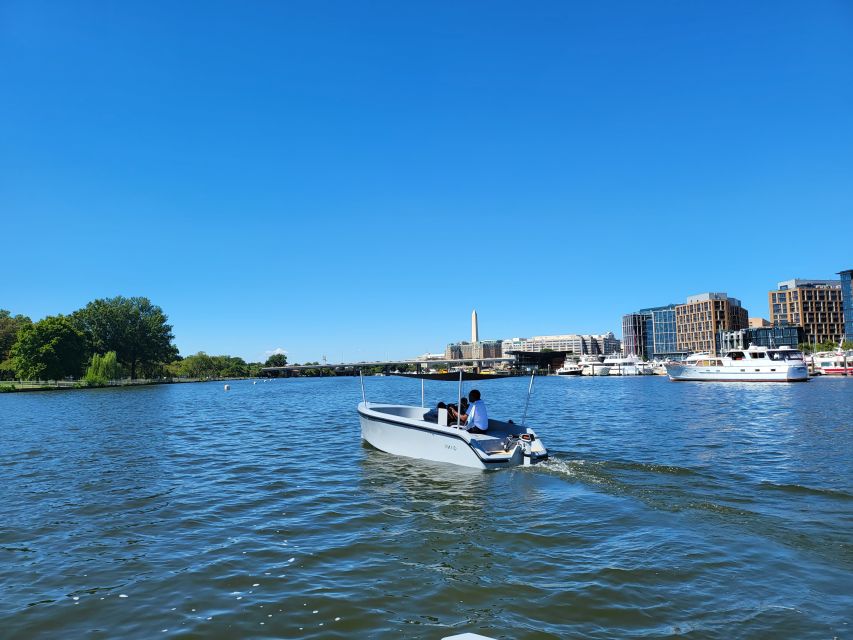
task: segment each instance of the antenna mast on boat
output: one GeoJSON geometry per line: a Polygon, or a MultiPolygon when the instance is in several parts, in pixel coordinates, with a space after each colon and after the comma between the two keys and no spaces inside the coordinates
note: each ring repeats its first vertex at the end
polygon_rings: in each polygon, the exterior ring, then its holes
{"type": "Polygon", "coordinates": [[[457,422],[456,426],[459,427],[461,418],[460,416],[461,412],[462,385],[463,376],[463,372],[460,366],[459,374],[458,395],[457,407],[456,411],[457,415],[457,422]]]}
{"type": "Polygon", "coordinates": [[[528,409],[530,397],[532,392],[535,374],[535,368],[531,375],[530,383],[529,384],[527,398],[523,415],[522,422],[522,427],[526,427],[526,417],[528,409]]]}

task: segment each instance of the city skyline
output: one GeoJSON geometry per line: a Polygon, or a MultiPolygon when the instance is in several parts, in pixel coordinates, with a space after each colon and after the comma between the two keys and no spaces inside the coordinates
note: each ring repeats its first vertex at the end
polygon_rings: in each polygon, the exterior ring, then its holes
{"type": "Polygon", "coordinates": [[[508,3],[453,5],[216,6],[120,4],[105,12],[95,5],[11,1],[3,5],[0,50],[4,88],[16,99],[0,102],[0,172],[7,273],[0,288],[0,307],[35,318],[74,311],[96,298],[145,295],[168,314],[180,353],[228,353],[254,362],[284,350],[292,361],[388,359],[437,350],[468,335],[465,317],[476,307],[482,336],[493,339],[566,333],[621,335],[621,316],[631,310],[677,302],[702,291],[727,291],[754,315],[764,316],[768,290],[787,278],[833,278],[848,265],[822,246],[853,235],[853,123],[848,115],[853,107],[853,23],[844,4],[751,6],[725,2],[706,7],[660,3],[581,6],[545,1],[533,10],[508,3]]]}

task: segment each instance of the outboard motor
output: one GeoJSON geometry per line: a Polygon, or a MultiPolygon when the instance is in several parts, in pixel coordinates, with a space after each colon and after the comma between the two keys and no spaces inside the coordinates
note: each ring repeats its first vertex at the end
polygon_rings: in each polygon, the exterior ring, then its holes
{"type": "Polygon", "coordinates": [[[523,458],[523,465],[530,465],[548,458],[547,451],[537,439],[535,434],[531,433],[516,434],[508,436],[503,443],[504,451],[513,451],[516,447],[520,447],[523,458]]]}

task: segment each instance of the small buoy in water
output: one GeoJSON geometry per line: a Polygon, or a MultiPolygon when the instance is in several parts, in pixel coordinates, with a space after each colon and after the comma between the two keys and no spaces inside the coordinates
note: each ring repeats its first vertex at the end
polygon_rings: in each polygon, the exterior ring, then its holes
{"type": "Polygon", "coordinates": [[[257,383],[257,381],[253,381],[253,385],[256,385],[257,383]]]}
{"type": "Polygon", "coordinates": [[[230,390],[230,385],[226,384],[225,386],[224,384],[224,390],[226,391],[230,390]]]}

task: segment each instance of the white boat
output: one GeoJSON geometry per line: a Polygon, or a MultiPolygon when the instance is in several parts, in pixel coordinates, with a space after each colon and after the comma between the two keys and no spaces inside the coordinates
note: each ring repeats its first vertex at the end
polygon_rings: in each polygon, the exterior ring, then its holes
{"type": "Polygon", "coordinates": [[[667,375],[666,366],[666,361],[662,360],[653,360],[651,364],[651,371],[653,375],[667,375]]]}
{"type": "MultiPolygon", "coordinates": [[[[549,458],[547,450],[531,428],[525,426],[526,412],[521,424],[505,421],[489,419],[487,433],[473,434],[454,424],[448,424],[447,409],[438,409],[438,422],[427,421],[425,417],[429,409],[423,406],[381,404],[366,401],[362,379],[363,400],[358,406],[362,438],[375,448],[396,455],[447,463],[484,470],[536,464],[549,458]]],[[[478,374],[414,374],[421,379],[458,380],[461,394],[462,379],[483,380],[489,378],[478,374]]],[[[528,400],[533,381],[531,377],[528,400]]]]}
{"type": "Polygon", "coordinates": [[[617,354],[606,357],[603,364],[610,366],[609,375],[623,376],[650,375],[652,371],[651,367],[636,355],[621,356],[617,354]]]}
{"type": "Polygon", "coordinates": [[[695,354],[680,362],[668,362],[665,366],[670,379],[674,381],[717,381],[792,382],[808,380],[808,372],[802,352],[788,347],[770,348],[751,344],[748,349],[739,349],[728,351],[724,356],[717,356],[706,353],[695,354]]]}
{"type": "Polygon", "coordinates": [[[596,356],[582,356],[580,362],[578,363],[581,368],[581,375],[588,376],[605,376],[609,375],[610,367],[604,364],[596,356]]]}
{"type": "Polygon", "coordinates": [[[853,352],[845,352],[841,345],[833,352],[819,352],[812,355],[811,360],[814,375],[853,375],[853,352]]]}
{"type": "Polygon", "coordinates": [[[554,374],[561,376],[577,376],[582,374],[582,368],[579,363],[575,362],[570,362],[568,358],[564,362],[563,366],[556,370],[554,374]]]}

